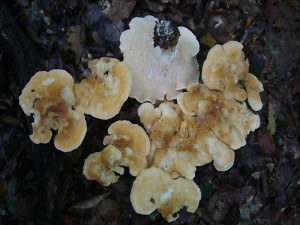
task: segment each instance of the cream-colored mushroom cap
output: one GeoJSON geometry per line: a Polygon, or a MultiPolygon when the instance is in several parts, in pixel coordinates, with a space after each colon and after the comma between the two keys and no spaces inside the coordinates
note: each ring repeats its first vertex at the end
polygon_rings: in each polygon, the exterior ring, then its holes
{"type": "Polygon", "coordinates": [[[19,98],[19,103],[26,115],[34,114],[34,122],[32,123],[33,133],[29,138],[36,144],[49,142],[52,136],[52,129],[58,132],[54,139],[55,147],[60,150],[66,152],[76,149],[82,142],[87,131],[85,118],[83,113],[76,111],[72,109],[76,103],[73,90],[74,80],[70,74],[63,70],[53,70],[48,72],[42,71],[36,73],[30,80],[23,90],[19,98]]]}
{"type": "Polygon", "coordinates": [[[199,44],[193,33],[186,28],[182,27],[178,27],[180,35],[177,45],[171,50],[163,50],[158,46],[154,48],[153,36],[154,38],[153,30],[158,19],[152,16],[147,16],[143,18],[136,17],[132,19],[129,25],[130,29],[123,32],[120,38],[120,48],[124,57],[124,63],[132,70],[133,80],[132,88],[129,96],[140,102],[150,101],[153,103],[157,100],[163,100],[165,96],[168,100],[175,99],[182,89],[193,83],[197,82],[199,77],[198,64],[195,56],[199,50],[199,44]]]}
{"type": "Polygon", "coordinates": [[[132,77],[131,72],[125,64],[113,58],[104,57],[100,59],[95,59],[89,62],[89,67],[92,72],[92,76],[82,80],[80,83],[75,85],[75,92],[76,98],[78,102],[76,107],[84,112],[84,113],[92,115],[94,117],[101,119],[109,119],[113,117],[118,114],[121,108],[124,103],[128,98],[131,87],[132,81],[132,77]]]}
{"type": "Polygon", "coordinates": [[[188,212],[195,212],[199,204],[201,197],[201,193],[199,187],[191,180],[183,178],[172,179],[170,175],[164,172],[159,168],[151,167],[151,168],[143,170],[137,177],[133,184],[131,192],[130,197],[131,202],[134,209],[138,214],[148,215],[157,209],[161,212],[162,216],[169,222],[175,221],[178,217],[175,213],[179,211],[182,207],[186,207],[188,212]]]}
{"type": "Polygon", "coordinates": [[[147,157],[150,151],[150,142],[148,136],[142,127],[136,124],[133,124],[129,121],[123,121],[118,121],[112,124],[111,125],[108,130],[109,135],[104,138],[104,144],[107,145],[107,144],[114,145],[118,149],[119,149],[122,154],[121,165],[129,167],[130,175],[137,176],[141,170],[147,167],[147,161],[146,157],[147,157]]]}
{"type": "Polygon", "coordinates": [[[89,155],[85,160],[83,168],[83,173],[85,177],[89,180],[94,180],[101,184],[105,186],[109,186],[109,185],[118,181],[120,174],[121,176],[124,172],[124,168],[120,167],[120,162],[122,155],[120,151],[115,147],[113,145],[109,145],[100,152],[97,152],[89,155]]]}
{"type": "Polygon", "coordinates": [[[238,42],[234,41],[229,41],[222,46],[220,45],[216,45],[212,48],[210,50],[207,55],[207,58],[204,62],[202,69],[202,77],[204,84],[211,89],[214,89],[227,92],[229,94],[235,99],[239,101],[244,101],[247,97],[246,89],[245,91],[238,81],[245,79],[243,77],[247,76],[249,68],[249,64],[242,50],[244,46],[238,42]]]}

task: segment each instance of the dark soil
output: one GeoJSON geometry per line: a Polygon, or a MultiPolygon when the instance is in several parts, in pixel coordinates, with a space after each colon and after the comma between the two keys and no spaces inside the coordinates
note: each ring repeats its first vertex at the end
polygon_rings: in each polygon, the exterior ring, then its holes
{"type": "Polygon", "coordinates": [[[263,108],[259,113],[261,120],[261,127],[248,136],[246,146],[236,151],[235,165],[228,172],[217,172],[211,164],[197,168],[195,182],[200,186],[203,196],[197,211],[193,215],[180,210],[180,219],[173,224],[241,224],[300,224],[300,149],[299,145],[300,121],[300,4],[298,0],[231,0],[227,1],[217,0],[171,0],[167,1],[143,0],[110,0],[111,7],[108,13],[103,3],[109,1],[89,0],[8,0],[0,2],[0,191],[0,225],[64,224],[69,225],[128,225],[167,224],[156,211],[148,217],[136,214],[131,206],[129,196],[131,186],[134,179],[127,171],[118,182],[108,187],[104,187],[94,182],[86,180],[82,174],[83,161],[88,155],[103,148],[102,139],[107,133],[108,125],[117,120],[124,119],[139,123],[136,110],[139,105],[134,99],[128,100],[117,117],[107,121],[101,121],[87,116],[88,132],[83,143],[79,149],[66,154],[56,150],[52,141],[46,145],[34,145],[28,137],[31,132],[30,119],[25,116],[18,104],[18,97],[26,83],[36,71],[58,68],[65,69],[74,76],[78,82],[86,71],[88,59],[110,56],[122,59],[119,47],[120,33],[127,28],[131,18],[150,14],[160,18],[170,19],[178,25],[185,26],[192,30],[201,43],[201,50],[197,57],[201,68],[208,51],[215,43],[222,44],[230,40],[237,40],[244,44],[244,51],[250,62],[250,72],[256,75],[266,89],[262,92],[263,108]],[[275,119],[276,131],[270,129],[270,125],[275,119]]]}

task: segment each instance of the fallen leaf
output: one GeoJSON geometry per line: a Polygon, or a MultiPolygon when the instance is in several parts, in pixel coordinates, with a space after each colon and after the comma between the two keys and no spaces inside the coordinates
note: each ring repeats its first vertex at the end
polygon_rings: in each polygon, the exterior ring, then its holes
{"type": "Polygon", "coordinates": [[[259,150],[263,153],[272,155],[276,153],[275,148],[275,142],[272,135],[267,131],[263,130],[259,130],[258,133],[258,142],[259,150]]]}
{"type": "Polygon", "coordinates": [[[110,19],[116,20],[120,20],[128,18],[131,12],[136,4],[137,0],[112,0],[111,5],[111,7],[108,14],[110,19]]]}
{"type": "Polygon", "coordinates": [[[80,201],[74,205],[69,208],[71,209],[86,209],[91,208],[95,206],[109,195],[111,193],[106,193],[102,194],[85,199],[80,201]]]}
{"type": "Polygon", "coordinates": [[[201,44],[203,44],[209,47],[211,47],[215,45],[217,43],[215,39],[209,34],[206,35],[201,38],[201,44]]]}
{"type": "Polygon", "coordinates": [[[156,12],[162,12],[164,10],[166,6],[160,2],[155,1],[151,0],[146,0],[147,5],[150,10],[156,12]]]}
{"type": "Polygon", "coordinates": [[[269,132],[270,130],[271,135],[274,135],[276,131],[276,123],[275,112],[274,107],[272,103],[273,102],[269,102],[268,111],[268,123],[267,128],[269,132]]]}
{"type": "Polygon", "coordinates": [[[70,49],[75,53],[75,59],[76,63],[79,63],[81,55],[82,54],[84,49],[83,41],[82,32],[83,34],[81,25],[77,25],[75,26],[71,26],[69,30],[68,31],[68,36],[69,36],[67,40],[70,45],[70,49]]]}

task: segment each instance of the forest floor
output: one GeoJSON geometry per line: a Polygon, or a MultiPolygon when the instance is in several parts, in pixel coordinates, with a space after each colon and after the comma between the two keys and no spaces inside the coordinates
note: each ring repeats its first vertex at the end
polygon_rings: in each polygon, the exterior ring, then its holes
{"type": "Polygon", "coordinates": [[[82,79],[89,59],[109,56],[122,59],[119,44],[120,33],[127,29],[130,21],[133,17],[150,15],[171,20],[178,25],[188,27],[196,36],[201,45],[201,49],[197,56],[200,69],[210,48],[217,43],[222,44],[230,40],[240,41],[244,46],[244,52],[250,63],[250,70],[263,84],[265,90],[261,93],[263,108],[258,113],[261,120],[261,127],[247,136],[247,145],[236,151],[235,165],[226,172],[217,172],[211,163],[197,168],[195,181],[202,190],[202,198],[195,214],[186,213],[184,209],[180,211],[180,218],[172,224],[241,224],[284,224],[288,225],[300,224],[300,48],[300,3],[296,0],[231,0],[227,1],[217,0],[168,0],[113,0],[109,1],[57,0],[13,0],[1,1],[0,16],[0,152],[0,225],[64,224],[69,225],[127,225],[168,224],[157,211],[148,216],[137,215],[131,205],[129,195],[134,178],[127,171],[118,182],[107,187],[86,179],[82,174],[84,159],[90,154],[103,149],[102,141],[110,124],[118,120],[129,120],[138,124],[137,108],[140,104],[131,98],[127,101],[118,115],[111,120],[103,121],[87,116],[88,132],[82,145],[76,150],[67,154],[54,149],[52,140],[48,145],[34,145],[29,138],[31,131],[29,120],[19,106],[18,97],[27,81],[37,70],[65,69],[78,81],[82,79]],[[33,56],[27,56],[28,50],[33,56]]]}

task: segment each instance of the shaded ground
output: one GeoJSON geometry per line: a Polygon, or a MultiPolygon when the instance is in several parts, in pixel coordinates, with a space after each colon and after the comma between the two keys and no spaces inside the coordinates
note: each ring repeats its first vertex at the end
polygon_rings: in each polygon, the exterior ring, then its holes
{"type": "Polygon", "coordinates": [[[300,118],[300,3],[296,0],[279,1],[271,0],[264,1],[254,0],[207,1],[195,0],[175,1],[126,0],[98,1],[69,0],[17,0],[13,1],[0,1],[0,138],[0,224],[64,224],[68,225],[95,224],[111,225],[116,224],[167,224],[156,211],[150,216],[137,215],[131,206],[129,199],[130,188],[134,179],[127,173],[116,183],[106,188],[94,182],[87,181],[82,174],[83,161],[89,154],[102,149],[102,139],[107,133],[108,126],[116,120],[123,119],[139,122],[136,111],[139,104],[133,100],[126,102],[118,116],[108,121],[100,121],[87,116],[88,132],[84,142],[78,150],[65,154],[54,149],[52,142],[47,145],[33,145],[28,138],[30,131],[30,122],[18,105],[18,97],[24,85],[37,70],[66,69],[78,80],[82,78],[87,66],[87,60],[104,56],[111,56],[122,59],[119,47],[119,33],[126,29],[131,18],[150,14],[160,18],[168,18],[180,25],[190,28],[201,43],[201,50],[197,57],[201,68],[209,48],[216,43],[223,43],[229,40],[240,40],[245,46],[244,51],[250,62],[250,72],[256,75],[264,85],[265,90],[262,95],[264,107],[259,113],[262,125],[258,130],[248,136],[247,145],[236,152],[235,166],[227,172],[217,172],[211,164],[198,168],[195,181],[200,186],[203,196],[196,214],[188,214],[182,210],[180,218],[175,224],[300,224],[300,149],[299,144],[300,118]],[[7,14],[2,2],[6,2],[11,15],[7,14]]]}

